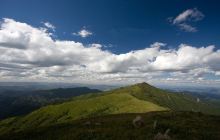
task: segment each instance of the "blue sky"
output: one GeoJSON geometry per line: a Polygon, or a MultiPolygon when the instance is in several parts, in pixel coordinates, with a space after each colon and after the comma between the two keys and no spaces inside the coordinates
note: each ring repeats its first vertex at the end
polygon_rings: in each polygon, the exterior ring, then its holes
{"type": "MultiPolygon", "coordinates": [[[[82,43],[84,47],[92,46],[91,44],[102,45],[97,49],[110,52],[110,56],[116,55],[116,64],[109,69],[103,66],[110,65],[115,62],[100,62],[99,70],[95,71],[97,75],[102,75],[102,77],[116,77],[123,80],[123,74],[128,74],[124,77],[135,77],[133,82],[144,80],[149,81],[151,76],[156,74],[151,71],[157,71],[156,77],[167,79],[181,79],[182,82],[189,82],[181,76],[187,74],[188,78],[192,73],[201,80],[207,80],[215,83],[219,81],[219,69],[218,56],[220,47],[220,20],[219,16],[220,11],[219,6],[220,2],[216,0],[196,0],[192,1],[180,0],[169,0],[167,1],[157,0],[90,0],[20,0],[2,0],[0,6],[0,17],[3,23],[25,23],[29,26],[40,29],[45,28],[45,31],[54,42],[58,41],[72,41],[82,43]],[[183,48],[189,46],[194,50],[185,49],[191,53],[193,51],[197,52],[201,51],[200,57],[186,65],[180,64],[179,61],[172,65],[181,65],[177,68],[170,67],[169,63],[170,59],[164,58],[163,63],[168,63],[162,67],[158,68],[159,62],[152,64],[154,68],[141,68],[137,65],[142,65],[142,59],[139,61],[139,55],[133,54],[138,60],[132,60],[124,61],[128,56],[121,58],[124,55],[132,51],[141,50],[155,46],[156,42],[156,47],[160,46],[160,54],[164,51],[169,52],[176,50],[172,53],[177,54],[180,47],[184,44],[183,48]],[[204,63],[198,64],[197,59],[204,59],[204,63]],[[120,67],[122,67],[133,70],[129,72],[120,67]],[[201,71],[198,74],[191,71],[201,71]],[[7,22],[4,18],[12,20],[7,22]],[[200,50],[203,46],[207,49],[200,50]],[[206,59],[207,54],[212,54],[206,59]],[[207,48],[211,45],[214,45],[214,47],[207,48]],[[202,67],[204,70],[197,70],[202,67]],[[135,66],[136,72],[133,72],[135,66]],[[138,80],[137,77],[143,77],[138,80]],[[148,79],[142,79],[147,76],[148,79]],[[127,66],[131,61],[131,65],[127,66]]],[[[17,60],[15,65],[29,65],[44,69],[46,65],[36,64],[38,62],[31,60],[22,64],[17,60]]],[[[97,61],[89,63],[80,61],[77,65],[88,68],[92,65],[95,70],[97,61]]],[[[11,61],[4,61],[4,70],[11,71],[5,66],[14,64],[15,60],[11,61]]],[[[48,66],[50,67],[54,66],[59,67],[65,65],[61,61],[58,65],[54,62],[47,62],[56,64],[48,66]]],[[[1,79],[11,80],[15,77],[4,76],[5,72],[1,79]]],[[[0,44],[11,44],[11,42],[1,41],[1,33],[0,35],[0,44]]],[[[149,61],[156,60],[159,55],[157,55],[149,61]]],[[[67,65],[75,66],[72,62],[67,65]]],[[[26,73],[31,71],[24,70],[22,72],[26,73]]],[[[105,57],[106,61],[111,57],[105,57]]],[[[18,74],[10,74],[16,77],[18,74]]],[[[22,80],[30,80],[28,77],[22,80]]],[[[42,80],[40,77],[34,80],[42,80]]],[[[109,54],[103,54],[104,57],[109,54]]],[[[87,74],[90,72],[93,73],[90,69],[87,74]]],[[[194,52],[191,56],[196,55],[194,52]]],[[[75,76],[70,74],[69,77],[75,76]]],[[[8,58],[5,60],[13,60],[8,58]]],[[[190,60],[183,60],[187,62],[190,60]]],[[[84,82],[90,82],[86,80],[84,82]]]]}
{"type": "Polygon", "coordinates": [[[28,23],[32,25],[40,26],[40,21],[48,21],[52,23],[57,27],[56,34],[58,39],[73,39],[77,41],[88,43],[92,43],[94,42],[108,45],[111,44],[115,47],[108,48],[116,53],[126,52],[132,50],[144,48],[155,41],[167,43],[170,47],[174,47],[182,43],[190,44],[196,46],[204,46],[214,44],[220,47],[220,34],[219,36],[220,29],[219,27],[220,23],[219,12],[220,14],[219,3],[217,0],[206,1],[208,0],[193,1],[179,0],[170,0],[166,1],[158,0],[134,0],[97,0],[93,1],[87,0],[52,0],[21,0],[17,1],[11,0],[2,0],[0,7],[0,17],[4,17],[11,18],[28,23]],[[170,25],[166,18],[176,16],[185,10],[191,8],[196,8],[201,11],[205,15],[205,19],[195,24],[199,31],[195,33],[182,32],[174,26],[170,25]],[[95,34],[94,35],[85,39],[71,35],[71,33],[80,30],[84,25],[95,34]]]}

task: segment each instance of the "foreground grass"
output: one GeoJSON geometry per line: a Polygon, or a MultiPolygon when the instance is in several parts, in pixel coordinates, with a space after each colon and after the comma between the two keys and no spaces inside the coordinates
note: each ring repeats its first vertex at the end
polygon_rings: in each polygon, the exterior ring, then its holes
{"type": "Polygon", "coordinates": [[[36,129],[30,129],[25,131],[14,133],[10,133],[0,136],[0,140],[26,140],[89,140],[148,140],[152,140],[158,132],[164,133],[167,129],[171,129],[169,135],[173,140],[220,140],[220,116],[215,116],[205,115],[201,113],[185,112],[151,112],[149,113],[139,113],[110,115],[99,117],[94,117],[86,119],[76,120],[71,122],[59,124],[51,126],[45,127],[40,127],[36,129]],[[137,115],[141,115],[143,119],[145,125],[139,128],[135,128],[132,123],[132,121],[137,115]],[[157,122],[155,130],[154,128],[155,120],[157,122]]]}

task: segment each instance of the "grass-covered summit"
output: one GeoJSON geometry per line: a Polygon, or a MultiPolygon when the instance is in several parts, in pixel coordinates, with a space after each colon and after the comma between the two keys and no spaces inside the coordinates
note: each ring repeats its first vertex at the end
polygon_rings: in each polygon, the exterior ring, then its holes
{"type": "Polygon", "coordinates": [[[81,95],[83,96],[76,97],[71,100],[70,101],[55,105],[50,105],[39,109],[27,115],[20,117],[16,117],[7,119],[0,122],[0,134],[10,132],[17,132],[22,130],[31,129],[37,127],[41,127],[70,122],[78,119],[99,116],[107,115],[111,114],[132,113],[142,113],[156,111],[193,111],[206,113],[213,114],[217,114],[220,112],[220,108],[208,103],[201,101],[198,102],[197,99],[191,96],[178,93],[171,93],[167,91],[156,88],[146,83],[139,83],[131,86],[123,87],[117,89],[95,94],[81,95]]]}

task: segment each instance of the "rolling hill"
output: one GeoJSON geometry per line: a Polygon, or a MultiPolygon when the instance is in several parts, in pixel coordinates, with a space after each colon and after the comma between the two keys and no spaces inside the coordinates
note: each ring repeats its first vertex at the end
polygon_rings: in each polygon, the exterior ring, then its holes
{"type": "Polygon", "coordinates": [[[216,105],[200,100],[192,96],[179,93],[171,93],[167,91],[156,88],[146,83],[140,83],[134,85],[120,88],[100,93],[94,94],[89,94],[76,97],[69,101],[59,104],[54,105],[50,105],[41,108],[27,115],[19,117],[15,117],[4,120],[0,122],[0,134],[5,134],[15,132],[19,132],[24,131],[35,128],[51,126],[52,125],[57,125],[71,122],[78,119],[109,115],[112,114],[135,113],[143,113],[155,111],[186,111],[201,112],[209,114],[220,114],[220,108],[216,105]]]}

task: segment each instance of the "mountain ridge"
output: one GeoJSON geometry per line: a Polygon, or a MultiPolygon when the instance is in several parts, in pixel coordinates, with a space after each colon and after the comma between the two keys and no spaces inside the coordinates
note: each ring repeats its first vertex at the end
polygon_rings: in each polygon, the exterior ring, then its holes
{"type": "Polygon", "coordinates": [[[183,94],[171,93],[167,91],[159,89],[150,85],[146,83],[140,83],[134,85],[123,87],[116,89],[99,93],[93,94],[89,94],[76,97],[69,101],[60,104],[52,105],[47,106],[39,109],[29,114],[22,117],[16,117],[7,119],[0,122],[0,134],[9,132],[14,131],[19,132],[31,128],[36,128],[42,126],[46,126],[70,122],[77,119],[93,117],[113,114],[130,113],[143,113],[155,111],[191,111],[207,113],[214,114],[220,114],[219,108],[214,109],[211,105],[201,101],[197,102],[196,98],[183,94]]]}

